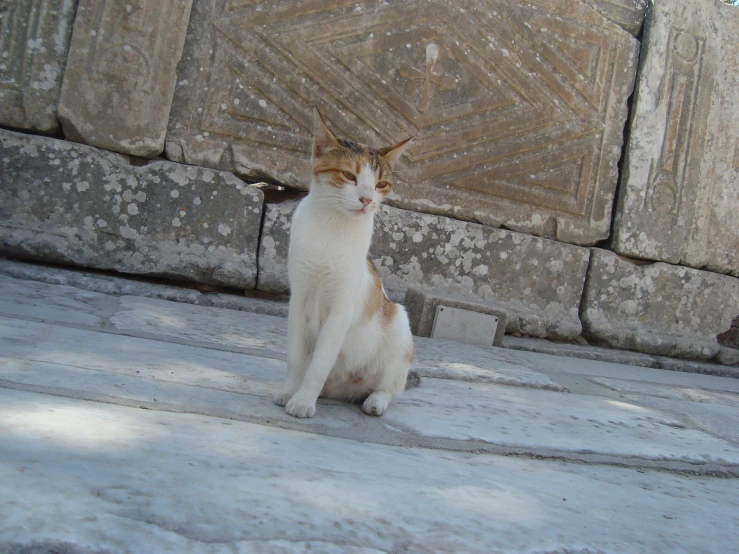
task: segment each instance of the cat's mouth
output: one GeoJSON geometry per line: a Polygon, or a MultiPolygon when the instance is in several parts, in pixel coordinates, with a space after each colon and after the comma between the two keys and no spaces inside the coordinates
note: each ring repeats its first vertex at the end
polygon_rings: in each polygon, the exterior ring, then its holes
{"type": "Polygon", "coordinates": [[[364,215],[368,213],[369,213],[368,207],[364,207],[359,209],[353,210],[350,212],[358,216],[364,215]]]}

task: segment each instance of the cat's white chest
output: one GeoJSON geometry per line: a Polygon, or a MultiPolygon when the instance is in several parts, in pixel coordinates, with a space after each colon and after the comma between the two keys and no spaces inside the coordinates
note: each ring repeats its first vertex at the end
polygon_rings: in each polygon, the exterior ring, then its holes
{"type": "Polygon", "coordinates": [[[340,302],[353,312],[355,307],[345,305],[358,302],[365,278],[365,260],[372,233],[372,221],[353,221],[331,220],[329,215],[321,212],[320,207],[313,204],[306,197],[297,208],[292,221],[288,262],[288,268],[291,291],[302,299],[303,319],[312,326],[321,324],[330,312],[340,302]]]}

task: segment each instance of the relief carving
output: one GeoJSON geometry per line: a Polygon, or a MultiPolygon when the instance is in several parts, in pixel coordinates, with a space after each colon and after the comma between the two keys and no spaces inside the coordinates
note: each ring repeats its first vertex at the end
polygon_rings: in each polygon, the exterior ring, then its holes
{"type": "Polygon", "coordinates": [[[375,145],[412,135],[417,137],[399,168],[394,204],[411,209],[435,212],[537,234],[573,242],[586,244],[607,237],[626,107],[636,67],[637,42],[577,0],[459,2],[409,0],[398,5],[360,4],[336,0],[300,4],[278,0],[267,13],[254,3],[210,0],[197,5],[195,11],[180,80],[188,83],[178,90],[169,129],[167,152],[175,160],[229,169],[248,177],[271,178],[299,188],[306,188],[312,105],[318,104],[340,134],[375,145]]]}
{"type": "Polygon", "coordinates": [[[687,163],[691,158],[690,152],[695,110],[698,94],[697,90],[700,83],[701,63],[705,38],[696,36],[682,30],[674,30],[670,40],[669,54],[662,89],[661,105],[666,106],[667,116],[664,137],[659,157],[650,170],[649,186],[647,196],[650,200],[649,209],[669,213],[675,215],[680,211],[687,163]]]}
{"type": "Polygon", "coordinates": [[[457,86],[457,80],[453,76],[437,72],[435,69],[436,62],[439,56],[439,49],[438,45],[432,42],[426,46],[426,61],[424,71],[415,68],[406,63],[401,66],[399,70],[399,74],[406,79],[413,81],[420,81],[416,104],[418,111],[423,112],[427,111],[431,103],[434,86],[442,90],[454,90],[457,86]]]}
{"type": "Polygon", "coordinates": [[[55,133],[59,126],[56,114],[56,104],[62,80],[62,75],[71,33],[74,4],[71,0],[5,0],[0,3],[0,124],[15,128],[55,133]]]}
{"type": "Polygon", "coordinates": [[[739,34],[739,11],[707,0],[661,0],[650,9],[645,27],[645,54],[640,62],[640,76],[633,108],[619,200],[614,219],[612,244],[615,251],[624,256],[667,262],[739,275],[739,237],[736,215],[739,210],[739,195],[736,191],[736,145],[739,140],[739,104],[736,84],[739,80],[739,58],[736,38],[739,34]]]}
{"type": "Polygon", "coordinates": [[[157,155],[162,151],[167,121],[176,78],[175,69],[181,54],[192,0],[164,0],[157,2],[138,0],[122,2],[111,0],[80,0],[66,73],[60,101],[60,114],[66,136],[77,141],[133,155],[148,157],[157,155]]]}

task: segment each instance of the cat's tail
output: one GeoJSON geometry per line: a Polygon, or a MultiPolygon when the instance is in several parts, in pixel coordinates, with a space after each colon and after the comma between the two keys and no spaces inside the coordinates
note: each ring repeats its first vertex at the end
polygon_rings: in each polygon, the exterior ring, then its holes
{"type": "Polygon", "coordinates": [[[409,371],[406,380],[405,386],[405,390],[406,390],[420,386],[421,382],[421,378],[420,374],[416,371],[409,371]]]}

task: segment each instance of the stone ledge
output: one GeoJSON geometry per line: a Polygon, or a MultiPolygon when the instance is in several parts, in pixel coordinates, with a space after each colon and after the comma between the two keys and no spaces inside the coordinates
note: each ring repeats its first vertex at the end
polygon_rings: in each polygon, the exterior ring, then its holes
{"type": "Polygon", "coordinates": [[[0,251],[10,255],[53,262],[120,271],[126,273],[153,275],[230,287],[253,288],[256,281],[256,260],[263,196],[261,191],[244,183],[229,173],[158,161],[138,168],[129,165],[123,157],[86,146],[58,140],[0,131],[0,251]]]}
{"type": "Polygon", "coordinates": [[[568,357],[623,364],[643,367],[658,368],[659,364],[653,357],[645,354],[624,350],[618,350],[594,346],[548,341],[548,340],[506,335],[503,344],[504,348],[568,357]]]}
{"type": "Polygon", "coordinates": [[[583,298],[581,316],[585,335],[613,347],[654,354],[708,360],[720,352],[716,335],[728,329],[732,319],[739,311],[739,279],[724,275],[661,263],[647,264],[636,264],[611,252],[592,248],[590,265],[583,298]]]}
{"type": "MultiPolygon", "coordinates": [[[[382,206],[375,220],[375,234],[370,253],[391,299],[401,297],[410,286],[440,294],[498,306],[508,313],[506,332],[521,332],[533,336],[569,339],[577,337],[581,331],[578,309],[589,257],[588,249],[505,230],[496,229],[443,217],[417,213],[386,206],[382,206]]],[[[271,292],[286,292],[289,288],[287,269],[287,259],[291,216],[297,202],[287,201],[277,204],[266,204],[260,249],[258,290],[271,292]]]]}

